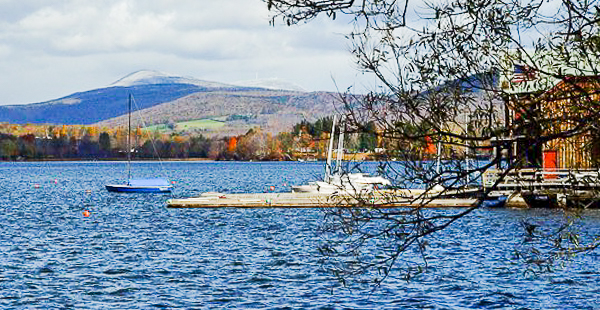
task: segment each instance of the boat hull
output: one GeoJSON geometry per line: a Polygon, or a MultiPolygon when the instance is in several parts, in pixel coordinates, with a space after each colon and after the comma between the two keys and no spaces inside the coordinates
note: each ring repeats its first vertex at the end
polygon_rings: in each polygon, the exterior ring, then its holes
{"type": "Polygon", "coordinates": [[[486,199],[482,202],[482,207],[497,208],[503,207],[505,206],[508,199],[508,197],[506,196],[500,196],[498,197],[486,199]]]}
{"type": "Polygon", "coordinates": [[[321,183],[323,184],[317,185],[316,183],[312,182],[311,183],[306,185],[292,186],[292,192],[297,193],[311,193],[330,194],[337,193],[340,189],[341,188],[322,182],[321,183]]]}
{"type": "Polygon", "coordinates": [[[321,181],[313,181],[306,185],[292,186],[292,192],[299,193],[331,194],[350,194],[365,193],[372,192],[374,188],[372,184],[355,184],[347,182],[341,183],[329,183],[321,181]]]}
{"type": "Polygon", "coordinates": [[[119,185],[105,185],[106,189],[110,192],[114,192],[137,193],[168,193],[172,191],[172,186],[141,186],[119,185]]]}

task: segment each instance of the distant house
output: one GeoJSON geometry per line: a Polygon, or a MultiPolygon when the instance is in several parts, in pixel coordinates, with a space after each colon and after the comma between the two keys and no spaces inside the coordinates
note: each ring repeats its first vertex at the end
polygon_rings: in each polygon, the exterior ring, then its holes
{"type": "Polygon", "coordinates": [[[542,71],[548,74],[548,70],[541,68],[535,69],[525,66],[514,65],[514,73],[500,84],[506,92],[505,102],[508,108],[511,136],[499,140],[509,146],[509,157],[521,155],[521,167],[552,169],[577,169],[598,168],[600,161],[600,125],[597,121],[600,114],[600,75],[563,75],[560,80],[550,75],[540,79],[538,72],[542,71]]]}
{"type": "Polygon", "coordinates": [[[566,78],[544,94],[541,99],[542,104],[541,111],[547,120],[541,124],[546,135],[559,135],[566,132],[576,133],[573,137],[553,139],[543,144],[543,155],[545,167],[552,166],[559,168],[597,168],[600,161],[600,133],[597,122],[600,109],[600,76],[571,76],[566,78]]]}

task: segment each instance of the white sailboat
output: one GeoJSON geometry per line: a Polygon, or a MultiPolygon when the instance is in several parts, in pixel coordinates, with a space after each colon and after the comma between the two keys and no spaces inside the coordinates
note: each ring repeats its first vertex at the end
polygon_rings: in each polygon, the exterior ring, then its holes
{"type": "Polygon", "coordinates": [[[160,193],[171,192],[173,187],[168,180],[161,178],[132,179],[131,174],[131,107],[133,99],[132,94],[129,94],[128,113],[128,125],[127,148],[127,160],[128,176],[127,183],[123,184],[110,184],[104,185],[109,192],[120,192],[143,193],[160,193]]]}
{"type": "Polygon", "coordinates": [[[343,158],[343,151],[344,131],[341,129],[338,139],[338,144],[336,156],[336,171],[332,173],[332,166],[333,148],[335,133],[335,129],[337,118],[338,117],[334,116],[331,134],[329,144],[325,169],[325,175],[323,181],[316,181],[310,182],[306,185],[292,186],[292,192],[301,193],[319,193],[323,194],[346,193],[352,194],[353,193],[370,192],[374,190],[375,186],[382,186],[391,185],[390,181],[380,176],[371,176],[364,173],[343,173],[341,166],[343,158]]]}

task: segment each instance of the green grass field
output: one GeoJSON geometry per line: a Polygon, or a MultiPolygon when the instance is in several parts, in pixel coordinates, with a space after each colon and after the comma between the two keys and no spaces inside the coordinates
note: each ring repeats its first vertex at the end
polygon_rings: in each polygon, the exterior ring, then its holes
{"type": "Polygon", "coordinates": [[[177,123],[176,129],[180,130],[184,130],[182,131],[197,129],[206,129],[211,130],[220,128],[224,126],[226,122],[212,119],[202,119],[200,120],[196,120],[177,123]]]}
{"type": "MultiPolygon", "coordinates": [[[[206,130],[215,130],[220,128],[224,126],[226,122],[222,121],[213,119],[201,119],[195,120],[175,123],[175,131],[181,131],[206,130]]],[[[165,124],[155,125],[146,127],[145,129],[151,131],[167,132],[172,130],[165,124]]]]}

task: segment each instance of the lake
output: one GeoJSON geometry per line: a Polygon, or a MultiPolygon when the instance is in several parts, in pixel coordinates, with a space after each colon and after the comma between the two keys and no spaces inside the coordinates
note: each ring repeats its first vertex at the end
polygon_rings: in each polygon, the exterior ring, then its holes
{"type": "MultiPolygon", "coordinates": [[[[317,248],[321,240],[316,232],[324,212],[317,209],[167,209],[164,202],[171,197],[191,197],[207,191],[230,193],[265,192],[273,185],[277,192],[290,191],[290,186],[316,179],[323,171],[323,163],[269,162],[136,162],[132,164],[134,175],[141,177],[162,175],[176,181],[174,194],[123,194],[106,192],[103,184],[119,182],[127,177],[125,162],[41,162],[37,163],[0,163],[0,309],[200,309],[490,309],[596,309],[600,306],[599,257],[597,252],[577,257],[552,273],[535,276],[524,274],[524,266],[512,264],[513,248],[522,241],[521,218],[543,223],[556,221],[563,215],[555,210],[482,209],[459,221],[448,229],[430,238],[433,247],[428,254],[428,272],[407,282],[398,274],[393,274],[378,290],[347,289],[323,268],[317,248]],[[83,215],[84,209],[92,212],[88,218],[83,215]]],[[[600,235],[600,212],[590,209],[578,226],[583,231],[600,235]]]]}

